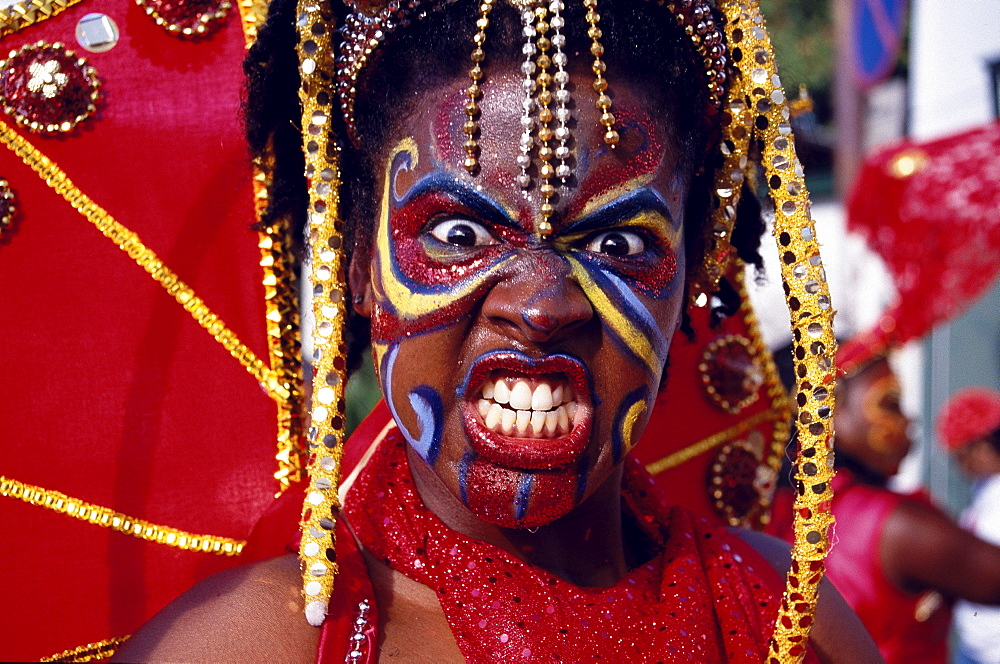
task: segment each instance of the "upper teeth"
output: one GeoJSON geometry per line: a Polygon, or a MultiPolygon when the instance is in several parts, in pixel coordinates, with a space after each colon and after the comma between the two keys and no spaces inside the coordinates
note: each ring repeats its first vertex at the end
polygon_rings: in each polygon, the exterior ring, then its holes
{"type": "Polygon", "coordinates": [[[517,436],[552,437],[568,433],[572,427],[571,422],[578,406],[572,398],[571,390],[560,384],[553,388],[548,382],[540,381],[533,390],[527,380],[516,380],[512,389],[504,379],[488,380],[483,386],[477,408],[487,428],[506,435],[512,435],[516,432],[517,436]]]}

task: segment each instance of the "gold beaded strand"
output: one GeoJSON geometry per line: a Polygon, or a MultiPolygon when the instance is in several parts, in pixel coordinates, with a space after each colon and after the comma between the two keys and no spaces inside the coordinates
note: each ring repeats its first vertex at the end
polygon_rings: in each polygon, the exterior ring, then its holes
{"type": "Polygon", "coordinates": [[[551,106],[553,96],[550,88],[553,80],[549,70],[552,65],[552,59],[548,52],[552,45],[548,34],[550,26],[547,8],[543,5],[535,8],[537,38],[536,45],[539,53],[536,62],[538,73],[536,78],[538,107],[538,156],[540,161],[539,174],[541,181],[539,189],[543,199],[540,209],[541,216],[537,228],[538,234],[542,237],[548,236],[552,230],[550,219],[554,211],[553,200],[555,196],[555,188],[551,181],[555,174],[555,169],[551,162],[555,153],[550,144],[553,138],[553,131],[550,125],[554,118],[551,106]]]}
{"type": "Polygon", "coordinates": [[[601,58],[604,53],[604,46],[599,42],[603,34],[599,26],[600,15],[597,11],[597,0],[584,0],[584,5],[587,9],[585,19],[589,25],[588,34],[592,41],[590,51],[595,59],[592,65],[592,70],[596,77],[592,87],[598,95],[596,105],[602,114],[600,120],[605,129],[604,142],[612,148],[616,146],[620,138],[618,132],[614,130],[615,118],[611,111],[612,105],[612,100],[607,94],[608,83],[604,76],[606,65],[601,58]]]}
{"type": "Polygon", "coordinates": [[[481,64],[485,57],[485,52],[483,48],[486,38],[486,29],[490,23],[488,17],[493,5],[493,0],[484,0],[480,6],[480,15],[476,23],[478,30],[474,38],[475,47],[470,55],[473,65],[468,76],[472,81],[466,91],[468,98],[465,109],[468,119],[463,126],[463,130],[467,137],[464,146],[466,153],[464,164],[465,169],[471,174],[475,174],[479,168],[478,156],[479,152],[478,141],[476,137],[479,132],[477,118],[480,112],[478,101],[482,94],[480,85],[483,75],[481,64]]]}

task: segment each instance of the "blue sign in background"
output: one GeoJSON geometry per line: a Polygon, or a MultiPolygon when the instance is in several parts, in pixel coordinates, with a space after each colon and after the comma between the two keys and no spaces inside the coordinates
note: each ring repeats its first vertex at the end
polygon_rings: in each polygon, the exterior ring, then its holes
{"type": "Polygon", "coordinates": [[[862,87],[869,87],[882,81],[890,74],[895,65],[903,38],[908,4],[906,0],[854,0],[853,25],[853,56],[855,74],[862,87]]]}

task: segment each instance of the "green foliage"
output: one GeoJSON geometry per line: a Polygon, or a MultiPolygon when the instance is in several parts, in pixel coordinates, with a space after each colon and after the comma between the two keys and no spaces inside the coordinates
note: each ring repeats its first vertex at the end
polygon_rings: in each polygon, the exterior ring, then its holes
{"type": "Polygon", "coordinates": [[[834,40],[830,0],[761,0],[762,8],[775,49],[779,68],[784,86],[790,96],[794,96],[800,85],[805,84],[816,103],[816,112],[820,122],[828,122],[836,55],[834,40]]]}

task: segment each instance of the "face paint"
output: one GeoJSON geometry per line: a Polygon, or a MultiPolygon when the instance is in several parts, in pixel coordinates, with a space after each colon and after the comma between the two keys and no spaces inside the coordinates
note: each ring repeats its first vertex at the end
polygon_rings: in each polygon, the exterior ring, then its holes
{"type": "MultiPolygon", "coordinates": [[[[454,158],[453,131],[465,121],[464,106],[446,103],[438,109],[425,108],[404,124],[412,134],[391,151],[385,167],[381,205],[370,267],[374,347],[385,399],[410,445],[454,495],[480,519],[505,527],[535,527],[565,515],[610,477],[644,427],[681,308],[684,266],[681,211],[686,183],[650,117],[637,110],[622,110],[623,138],[617,151],[580,149],[575,175],[580,186],[566,188],[551,238],[542,242],[533,234],[541,197],[515,185],[514,151],[502,144],[506,124],[517,130],[518,116],[490,118],[508,108],[484,103],[480,174],[473,179],[454,158]]],[[[597,118],[584,108],[578,120],[581,145],[601,145],[597,118]]],[[[507,87],[502,76],[490,79],[519,107],[522,95],[516,75],[507,87]]],[[[623,85],[622,108],[639,108],[623,85]]]]}

